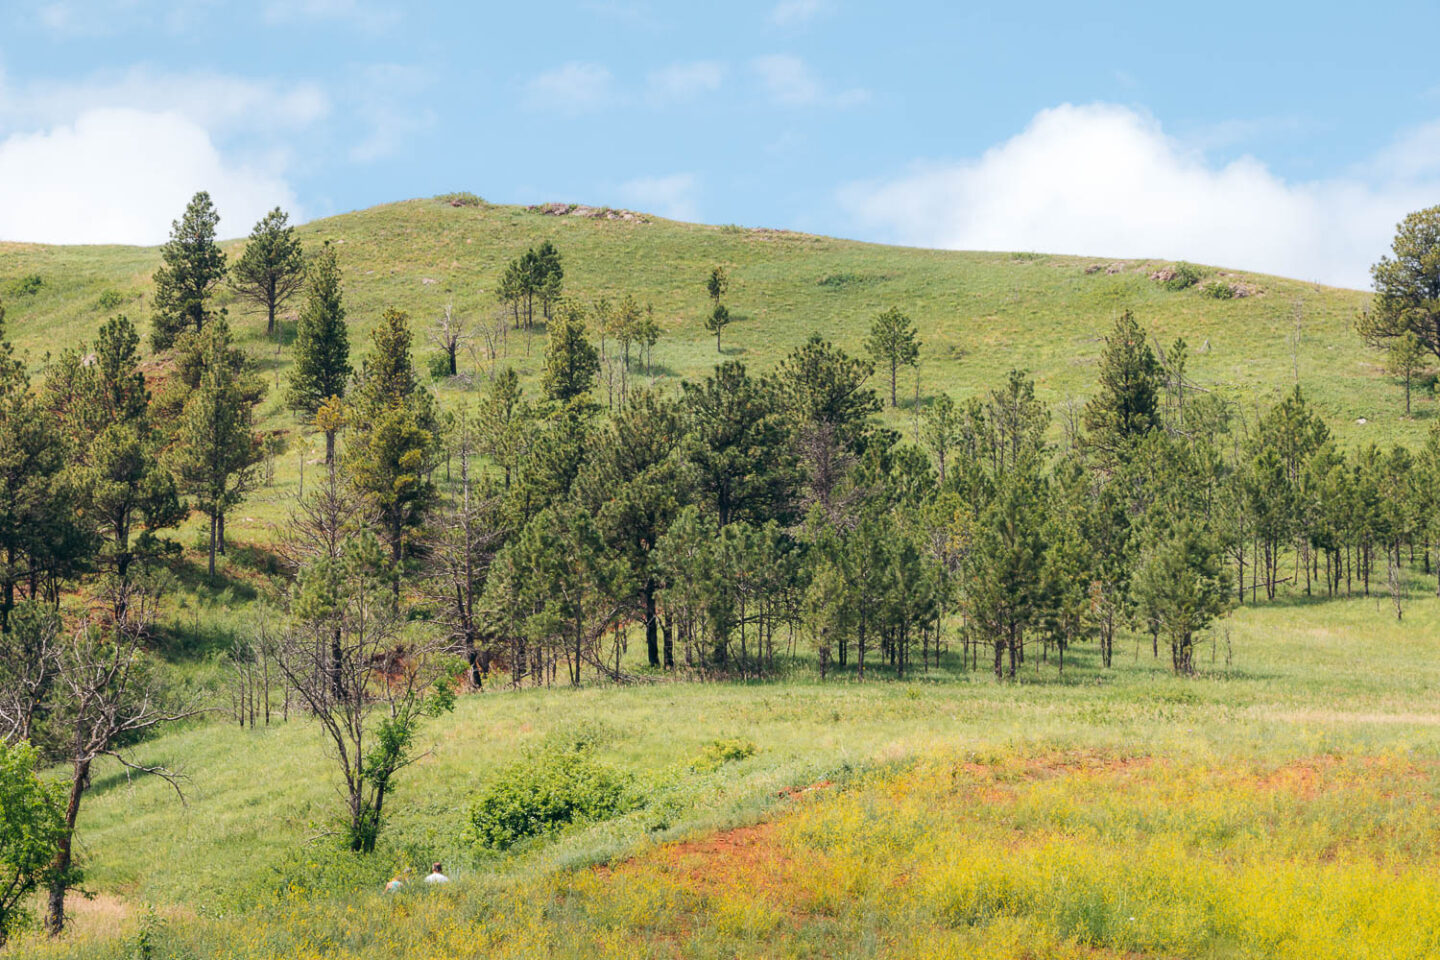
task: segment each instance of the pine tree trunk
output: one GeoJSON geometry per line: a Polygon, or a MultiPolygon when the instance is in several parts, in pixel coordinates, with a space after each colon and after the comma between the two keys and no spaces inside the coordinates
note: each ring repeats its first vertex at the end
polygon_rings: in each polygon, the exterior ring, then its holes
{"type": "Polygon", "coordinates": [[[655,590],[653,581],[647,581],[644,590],[644,598],[646,625],[647,660],[650,667],[660,667],[660,658],[657,613],[656,609],[655,590]]]}

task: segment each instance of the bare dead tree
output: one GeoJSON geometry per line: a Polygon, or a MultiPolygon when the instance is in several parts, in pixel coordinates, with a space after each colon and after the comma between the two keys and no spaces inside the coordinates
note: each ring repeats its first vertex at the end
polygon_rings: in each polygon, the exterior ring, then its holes
{"type": "Polygon", "coordinates": [[[467,411],[461,411],[455,432],[456,448],[460,465],[460,495],[441,510],[432,528],[427,556],[430,571],[424,585],[438,612],[435,622],[444,627],[454,647],[467,659],[469,685],[479,691],[489,670],[489,653],[481,647],[481,611],[476,608],[483,594],[491,562],[503,539],[503,527],[499,514],[500,498],[486,488],[476,489],[470,466],[477,443],[473,424],[467,411]]]}
{"type": "MultiPolygon", "coordinates": [[[[366,508],[363,499],[345,479],[338,464],[332,461],[318,484],[314,484],[311,495],[298,498],[292,508],[278,541],[277,552],[287,564],[292,574],[297,574],[307,566],[320,561],[338,561],[343,554],[346,543],[360,531],[366,508]]],[[[332,687],[334,696],[343,696],[343,680],[338,665],[341,657],[339,633],[334,637],[330,663],[336,664],[331,673],[332,687]]]]}
{"type": "Polygon", "coordinates": [[[35,740],[37,722],[46,710],[45,703],[54,684],[62,642],[60,617],[51,607],[37,603],[19,605],[11,614],[11,630],[0,634],[0,740],[10,743],[35,740]]]}
{"type": "Polygon", "coordinates": [[[278,640],[276,664],[287,683],[323,731],[340,776],[340,791],[345,803],[345,830],[350,849],[364,853],[373,852],[395,776],[418,758],[412,749],[422,719],[454,702],[443,639],[428,631],[406,630],[406,617],[393,594],[393,577],[385,549],[371,532],[348,539],[337,558],[318,558],[304,569],[290,597],[290,621],[278,640]]]}
{"type": "MultiPolygon", "coordinates": [[[[54,865],[54,879],[50,885],[45,927],[53,937],[65,929],[65,895],[74,882],[73,855],[74,832],[83,796],[90,785],[92,765],[103,756],[113,758],[128,771],[157,776],[169,783],[184,802],[180,775],[162,765],[147,765],[130,758],[122,747],[168,724],[199,714],[200,708],[193,702],[176,702],[162,682],[145,650],[148,634],[133,624],[153,622],[153,608],[149,614],[120,620],[103,627],[84,620],[58,645],[51,696],[52,712],[46,721],[70,768],[70,784],[65,811],[65,828],[54,865]]],[[[156,604],[158,593],[136,588],[125,609],[142,612],[156,604]]]]}
{"type": "Polygon", "coordinates": [[[462,346],[473,338],[467,321],[455,315],[452,305],[447,304],[429,335],[430,341],[446,353],[448,364],[448,374],[453,377],[458,375],[457,355],[462,346]]]}
{"type": "Polygon", "coordinates": [[[504,309],[493,311],[489,320],[476,323],[476,336],[467,343],[467,349],[477,370],[481,367],[481,352],[489,365],[488,377],[493,380],[497,359],[507,354],[507,333],[509,326],[509,316],[504,309]]]}

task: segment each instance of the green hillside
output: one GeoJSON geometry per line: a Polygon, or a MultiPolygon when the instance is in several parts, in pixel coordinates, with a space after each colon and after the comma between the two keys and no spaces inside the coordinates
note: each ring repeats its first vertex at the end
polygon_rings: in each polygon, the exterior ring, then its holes
{"type": "MultiPolygon", "coordinates": [[[[508,205],[457,206],[422,198],[312,222],[299,230],[308,245],[331,239],[339,246],[356,345],[385,307],[410,310],[423,356],[426,327],[448,303],[470,318],[491,317],[497,307],[492,291],[504,264],[530,246],[551,238],[564,255],[567,294],[586,300],[629,293],[653,304],[665,334],[653,352],[659,378],[696,377],[721,359],[701,320],[708,306],[702,281],[712,265],[724,264],[733,278],[727,301],[738,318],[724,335],[724,353],[764,370],[814,331],[858,353],[874,313],[895,304],[912,315],[922,339],[920,392],[948,391],[958,398],[988,388],[1016,365],[1034,374],[1041,397],[1057,406],[1089,395],[1101,337],[1118,311],[1130,308],[1164,345],[1183,335],[1191,346],[1190,374],[1198,386],[1234,396],[1248,406],[1289,389],[1296,375],[1343,440],[1358,442],[1414,438],[1423,427],[1405,419],[1399,390],[1350,330],[1363,293],[1207,267],[1207,279],[1247,285],[1255,296],[1217,300],[1197,288],[1171,292],[1149,277],[1168,263],[1022,253],[948,252],[890,247],[774,230],[688,224],[655,218],[615,219],[574,213],[557,216],[508,205]]],[[[37,366],[44,352],[88,338],[109,313],[125,312],[148,330],[150,278],[159,261],[156,249],[0,244],[0,296],[5,296],[10,334],[37,366]],[[38,275],[43,283],[33,295],[11,293],[21,278],[38,275]]],[[[275,347],[262,341],[263,320],[231,300],[231,318],[250,348],[273,369],[275,347]]],[[[510,337],[506,361],[533,377],[542,351],[541,334],[527,352],[524,335],[510,337]]],[[[1428,399],[1417,406],[1418,421],[1434,415],[1428,399]]],[[[222,231],[238,234],[250,226],[222,221],[222,231]]],[[[915,384],[908,374],[899,392],[913,398],[915,384]]],[[[892,414],[898,427],[909,422],[903,410],[892,414]]],[[[243,241],[226,244],[233,259],[243,241]]]]}
{"type": "MultiPolygon", "coordinates": [[[[134,744],[135,761],[180,772],[184,803],[167,783],[103,757],[92,771],[76,834],[89,898],[73,897],[74,923],[58,942],[28,931],[0,957],[141,958],[732,957],[1279,957],[1310,960],[1370,955],[1420,960],[1440,952],[1440,804],[1434,689],[1440,682],[1440,612],[1428,539],[1412,530],[1385,586],[1378,571],[1329,598],[1294,579],[1263,603],[1251,558],[1251,599],[1195,640],[1196,677],[1176,676],[1159,636],[1122,627],[1111,663],[1088,641],[1056,657],[1037,634],[1011,683],[964,664],[959,611],[943,611],[945,652],[896,672],[814,671],[806,624],[768,641],[791,649],[777,672],[705,683],[647,669],[639,625],[616,617],[606,628],[625,681],[511,688],[503,671],[420,728],[414,764],[400,770],[377,851],[365,857],[339,849],[335,765],[319,728],[268,671],[263,682],[275,723],[236,723],[233,645],[273,615],[281,567],[268,548],[322,442],[300,434],[273,387],[262,405],[263,426],[291,440],[272,477],[226,519],[233,549],[205,578],[199,514],[183,530],[152,646],[169,681],[202,696],[208,711],[134,744]],[[471,806],[487,790],[567,765],[604,775],[526,791],[524,810],[613,787],[609,807],[547,821],[511,845],[478,843],[471,806]],[[387,878],[439,859],[455,882],[382,893],[387,878]]],[[[906,372],[889,423],[908,434],[918,398],[975,396],[1025,368],[1053,410],[1052,431],[1094,390],[1102,336],[1130,309],[1163,347],[1184,336],[1193,386],[1234,400],[1247,421],[1299,383],[1345,445],[1419,441],[1437,408],[1426,394],[1405,419],[1401,391],[1351,329],[1364,293],[1203,266],[1200,285],[1176,291],[1154,278],[1171,263],[1037,254],[944,252],[881,246],[780,231],[685,224],[624,212],[461,205],[434,198],[376,207],[300,227],[306,246],[332,241],[340,253],[355,361],[386,307],[409,310],[423,364],[429,327],[447,306],[478,323],[498,316],[493,289],[506,262],[547,238],[563,253],[567,296],[648,300],[663,330],[648,376],[670,388],[732,357],[767,371],[815,331],[860,354],[874,314],[895,305],[914,317],[923,343],[918,379],[906,372]],[[704,327],[706,273],[721,264],[732,277],[723,354],[704,327]],[[1247,295],[1219,300],[1204,290],[1231,284],[1247,295]]],[[[148,332],[155,248],[0,245],[6,331],[38,372],[48,353],[91,339],[104,317],[125,312],[148,332]]],[[[277,386],[290,362],[293,312],[269,342],[261,318],[226,293],[219,300],[268,383],[277,386]]],[[[512,331],[493,364],[516,366],[533,396],[544,350],[543,332],[512,331]]],[[[476,395],[493,363],[483,352],[434,387],[450,407],[476,395]]],[[[431,612],[416,606],[406,629],[429,630],[431,612]]]]}

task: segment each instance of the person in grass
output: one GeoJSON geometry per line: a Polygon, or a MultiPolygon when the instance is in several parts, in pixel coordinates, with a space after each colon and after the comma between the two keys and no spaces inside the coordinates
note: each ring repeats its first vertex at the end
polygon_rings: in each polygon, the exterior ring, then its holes
{"type": "Polygon", "coordinates": [[[449,879],[443,872],[441,863],[437,862],[433,864],[431,873],[424,878],[424,882],[428,884],[441,884],[448,883],[449,879]]]}
{"type": "Polygon", "coordinates": [[[393,876],[387,883],[384,888],[386,893],[397,893],[404,887],[411,871],[408,866],[402,871],[393,876]]]}

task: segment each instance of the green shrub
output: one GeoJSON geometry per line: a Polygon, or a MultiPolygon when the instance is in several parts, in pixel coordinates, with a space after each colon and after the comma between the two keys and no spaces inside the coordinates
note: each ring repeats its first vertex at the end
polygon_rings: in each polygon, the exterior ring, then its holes
{"type": "Polygon", "coordinates": [[[446,354],[431,354],[426,361],[426,367],[428,374],[432,380],[441,380],[450,377],[449,359],[446,354]]]}
{"type": "Polygon", "coordinates": [[[483,198],[471,192],[465,191],[438,194],[433,198],[439,202],[448,204],[454,207],[478,207],[484,204],[483,198]]]}
{"type": "Polygon", "coordinates": [[[1215,281],[1206,285],[1201,288],[1203,293],[1210,298],[1220,300],[1227,300],[1235,298],[1235,289],[1231,284],[1219,281],[1215,281]]]}
{"type": "Polygon", "coordinates": [[[38,293],[44,285],[44,279],[39,274],[30,274],[13,279],[8,285],[6,289],[9,295],[16,297],[32,296],[38,293]]]}
{"type": "Polygon", "coordinates": [[[1186,289],[1195,285],[1201,280],[1202,276],[1198,268],[1184,261],[1175,264],[1171,271],[1171,275],[1162,282],[1167,290],[1178,291],[1186,289]]]}
{"type": "Polygon", "coordinates": [[[97,301],[97,308],[101,311],[111,311],[117,309],[125,303],[127,298],[119,291],[112,289],[106,289],[100,295],[97,301]]]}
{"type": "Polygon", "coordinates": [[[742,738],[719,738],[705,745],[691,765],[696,771],[711,771],[717,769],[727,763],[739,761],[755,755],[757,749],[756,744],[750,740],[742,738]]]}
{"type": "Polygon", "coordinates": [[[843,290],[853,287],[870,285],[886,278],[846,271],[826,275],[817,281],[817,285],[823,288],[837,290],[843,290]]]}
{"type": "Polygon", "coordinates": [[[496,850],[505,850],[522,841],[554,832],[570,824],[608,819],[626,810],[629,778],[590,757],[586,751],[556,751],[539,753],[501,770],[492,784],[472,801],[469,816],[471,841],[479,846],[496,850]]]}

